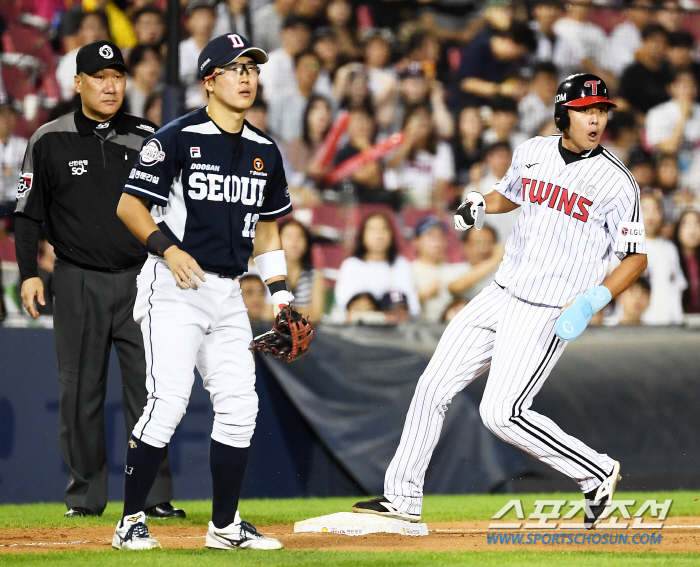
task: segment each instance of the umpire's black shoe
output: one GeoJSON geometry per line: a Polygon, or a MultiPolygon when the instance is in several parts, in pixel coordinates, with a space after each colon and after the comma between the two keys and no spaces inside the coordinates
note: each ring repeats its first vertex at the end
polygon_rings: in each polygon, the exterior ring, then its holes
{"type": "Polygon", "coordinates": [[[79,517],[94,516],[98,516],[98,513],[90,509],[82,507],[72,507],[63,515],[66,517],[79,517]]]}
{"type": "Polygon", "coordinates": [[[386,498],[382,496],[371,500],[358,502],[352,507],[354,513],[366,513],[379,515],[395,519],[412,522],[420,522],[421,516],[419,515],[406,513],[401,511],[397,508],[386,498]]]}
{"type": "Polygon", "coordinates": [[[615,460],[613,469],[610,474],[597,489],[585,493],[585,498],[589,501],[591,512],[591,516],[586,515],[584,524],[587,529],[593,529],[599,522],[602,515],[609,504],[613,500],[617,482],[621,480],[620,469],[620,463],[615,460]]]}
{"type": "Polygon", "coordinates": [[[144,510],[146,517],[151,518],[159,518],[163,519],[176,518],[186,518],[185,510],[174,508],[170,502],[165,502],[144,510]]]}

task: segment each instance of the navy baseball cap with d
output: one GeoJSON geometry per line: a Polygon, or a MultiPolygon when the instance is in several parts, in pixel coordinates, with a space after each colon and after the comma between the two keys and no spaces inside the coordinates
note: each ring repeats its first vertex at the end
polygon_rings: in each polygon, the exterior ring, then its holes
{"type": "Polygon", "coordinates": [[[123,56],[119,48],[114,44],[108,41],[100,40],[88,44],[80,48],[76,57],[76,74],[85,73],[91,75],[108,67],[117,66],[121,67],[126,71],[130,71],[124,60],[123,56]]]}
{"type": "Polygon", "coordinates": [[[198,60],[198,77],[203,80],[210,75],[216,67],[222,67],[232,62],[239,57],[245,54],[250,57],[258,64],[262,64],[268,62],[268,54],[262,49],[253,47],[247,39],[239,34],[233,33],[219,36],[210,40],[200,54],[198,60]]]}

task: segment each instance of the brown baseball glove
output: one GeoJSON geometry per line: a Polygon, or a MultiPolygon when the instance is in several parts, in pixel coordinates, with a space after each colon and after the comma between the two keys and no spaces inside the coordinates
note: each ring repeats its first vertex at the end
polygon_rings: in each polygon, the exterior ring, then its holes
{"type": "Polygon", "coordinates": [[[314,333],[314,326],[289,305],[285,305],[277,316],[273,328],[269,331],[254,338],[249,348],[252,351],[260,351],[264,354],[271,354],[277,359],[282,359],[287,362],[291,362],[305,355],[308,351],[309,345],[314,333]]]}

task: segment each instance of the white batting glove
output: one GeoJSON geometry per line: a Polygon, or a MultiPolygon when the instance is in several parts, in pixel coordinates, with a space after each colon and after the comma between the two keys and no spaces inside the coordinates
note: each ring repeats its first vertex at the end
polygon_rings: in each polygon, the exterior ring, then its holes
{"type": "Polygon", "coordinates": [[[290,291],[286,290],[281,290],[276,292],[271,296],[273,303],[273,314],[275,319],[281,310],[281,309],[290,304],[294,300],[294,295],[290,291]]]}
{"type": "Polygon", "coordinates": [[[478,231],[482,228],[484,223],[486,202],[482,194],[475,191],[471,191],[466,195],[466,199],[457,210],[454,219],[455,229],[461,231],[465,231],[474,226],[478,231]]]}

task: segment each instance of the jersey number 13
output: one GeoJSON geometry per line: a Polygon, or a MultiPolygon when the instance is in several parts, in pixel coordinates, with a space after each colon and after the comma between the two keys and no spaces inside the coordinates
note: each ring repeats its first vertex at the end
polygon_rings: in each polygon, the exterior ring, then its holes
{"type": "Polygon", "coordinates": [[[259,218],[259,214],[247,213],[244,220],[245,224],[244,228],[242,232],[242,236],[247,237],[254,238],[255,236],[256,226],[259,218]]]}

